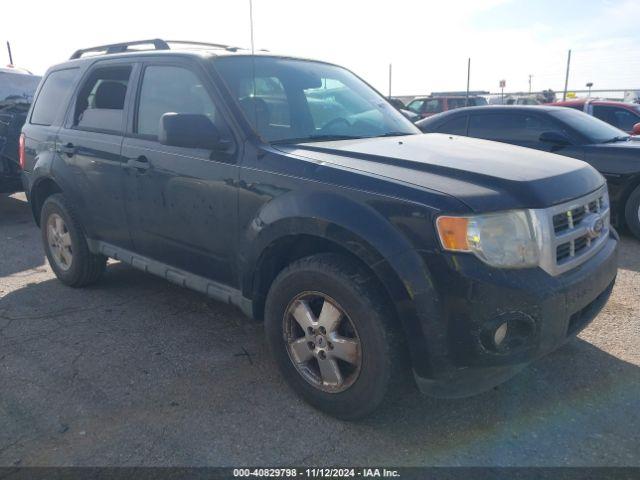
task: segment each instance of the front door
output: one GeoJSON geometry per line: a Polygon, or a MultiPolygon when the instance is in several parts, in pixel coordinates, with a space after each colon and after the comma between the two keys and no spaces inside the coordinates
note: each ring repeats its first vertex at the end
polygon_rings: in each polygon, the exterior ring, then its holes
{"type": "Polygon", "coordinates": [[[128,162],[125,171],[126,209],[135,251],[150,258],[189,272],[226,284],[232,284],[232,264],[236,248],[237,192],[236,183],[238,172],[235,162],[237,148],[233,140],[228,151],[214,152],[209,150],[169,146],[158,143],[159,120],[165,112],[206,114],[221,132],[233,138],[215,99],[213,88],[197,65],[158,61],[145,64],[142,71],[134,115],[130,122],[130,132],[124,140],[122,153],[128,162]]]}

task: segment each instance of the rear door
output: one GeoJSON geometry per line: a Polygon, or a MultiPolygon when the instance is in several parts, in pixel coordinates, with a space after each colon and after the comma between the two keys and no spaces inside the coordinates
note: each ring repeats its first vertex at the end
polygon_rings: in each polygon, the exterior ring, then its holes
{"type": "Polygon", "coordinates": [[[63,121],[66,108],[80,73],[80,68],[64,68],[50,71],[36,93],[36,99],[28,119],[22,130],[25,136],[26,171],[31,172],[38,160],[50,164],[55,153],[55,136],[63,121]]]}
{"type": "Polygon", "coordinates": [[[91,238],[104,241],[125,248],[130,248],[131,242],[128,231],[123,196],[123,159],[121,152],[127,108],[133,97],[131,86],[138,67],[134,62],[122,60],[106,60],[96,62],[83,76],[70,107],[65,123],[58,133],[57,143],[60,157],[64,162],[66,171],[65,176],[72,179],[77,196],[76,205],[83,217],[83,223],[91,238]]]}
{"type": "Polygon", "coordinates": [[[232,264],[236,247],[238,195],[236,185],[238,174],[236,159],[238,148],[220,105],[217,93],[200,64],[186,60],[167,59],[145,63],[141,73],[134,114],[129,120],[129,132],[123,144],[123,154],[129,162],[125,174],[126,204],[130,229],[136,251],[152,259],[224,284],[230,284],[232,280],[232,264]],[[158,129],[161,116],[169,112],[203,114],[208,116],[222,134],[230,138],[232,146],[225,152],[163,145],[158,142],[158,129]]]}

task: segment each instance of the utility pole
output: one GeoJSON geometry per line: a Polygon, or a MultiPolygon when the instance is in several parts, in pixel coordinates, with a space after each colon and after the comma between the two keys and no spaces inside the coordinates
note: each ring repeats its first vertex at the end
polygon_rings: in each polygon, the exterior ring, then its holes
{"type": "Polygon", "coordinates": [[[569,73],[570,69],[571,53],[571,49],[569,49],[568,53],[567,62],[565,84],[563,95],[563,101],[567,100],[566,99],[568,86],[569,73]]]}
{"type": "Polygon", "coordinates": [[[7,44],[7,48],[9,57],[9,64],[12,65],[13,65],[12,51],[11,52],[10,42],[8,41],[5,43],[7,44]]]}
{"type": "Polygon", "coordinates": [[[532,89],[532,79],[533,75],[531,74],[529,74],[529,95],[531,95],[532,89]]]}
{"type": "Polygon", "coordinates": [[[388,89],[389,87],[388,95],[389,99],[391,98],[392,94],[392,65],[390,62],[389,66],[389,70],[388,75],[389,75],[388,82],[388,89]]]}
{"type": "Polygon", "coordinates": [[[469,101],[470,81],[470,71],[471,59],[469,56],[468,61],[467,82],[466,95],[465,106],[468,106],[469,101]]]}

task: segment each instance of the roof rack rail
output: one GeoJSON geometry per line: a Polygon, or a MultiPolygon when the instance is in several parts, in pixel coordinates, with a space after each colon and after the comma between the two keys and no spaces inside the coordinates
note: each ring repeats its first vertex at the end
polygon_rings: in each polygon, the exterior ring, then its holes
{"type": "Polygon", "coordinates": [[[81,58],[84,54],[92,52],[104,52],[105,55],[119,53],[123,53],[129,51],[129,47],[139,45],[153,45],[153,50],[170,50],[169,44],[191,45],[212,47],[224,49],[234,52],[242,48],[227,45],[201,42],[177,40],[164,40],[156,38],[154,39],[126,42],[105,45],[81,49],[74,52],[70,58],[71,60],[81,58]]]}
{"type": "Polygon", "coordinates": [[[224,44],[209,43],[203,42],[192,41],[178,40],[166,40],[165,42],[168,44],[192,45],[197,46],[202,46],[219,48],[234,52],[242,49],[242,47],[232,46],[224,44]]]}
{"type": "Polygon", "coordinates": [[[150,39],[148,40],[144,40],[104,45],[84,49],[80,49],[74,52],[70,59],[77,59],[82,57],[85,53],[96,52],[103,52],[106,54],[110,54],[126,52],[130,46],[141,45],[153,45],[155,50],[169,50],[169,45],[164,40],[158,39],[150,39]]]}

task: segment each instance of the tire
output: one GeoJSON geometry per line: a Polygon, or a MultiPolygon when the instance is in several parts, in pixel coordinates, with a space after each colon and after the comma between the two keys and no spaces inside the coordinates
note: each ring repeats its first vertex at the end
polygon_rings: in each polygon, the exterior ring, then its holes
{"type": "Polygon", "coordinates": [[[105,271],[107,258],[104,256],[91,253],[88,247],[85,234],[75,210],[62,194],[55,194],[48,197],[44,203],[41,212],[40,222],[43,244],[49,263],[57,278],[65,284],[72,287],[82,287],[96,282],[105,271]]]}
{"type": "Polygon", "coordinates": [[[358,263],[342,255],[328,253],[307,257],[290,264],[274,279],[267,297],[265,309],[265,328],[270,349],[284,378],[297,394],[314,407],[330,415],[347,420],[357,419],[369,415],[389,399],[395,385],[405,380],[403,337],[398,330],[393,311],[377,281],[358,263]],[[327,310],[340,318],[337,331],[323,334],[322,327],[307,335],[297,317],[302,316],[305,323],[309,311],[318,321],[315,326],[331,316],[323,316],[326,301],[330,303],[327,310]],[[338,365],[340,384],[335,379],[335,368],[328,368],[330,375],[325,376],[320,364],[338,365]],[[357,354],[352,356],[354,342],[357,354]],[[299,350],[292,347],[299,343],[299,350]],[[350,362],[342,361],[347,356],[350,362]]]}
{"type": "Polygon", "coordinates": [[[640,239],[640,186],[638,186],[630,195],[625,205],[625,220],[628,227],[632,234],[638,239],[640,239]]]}

